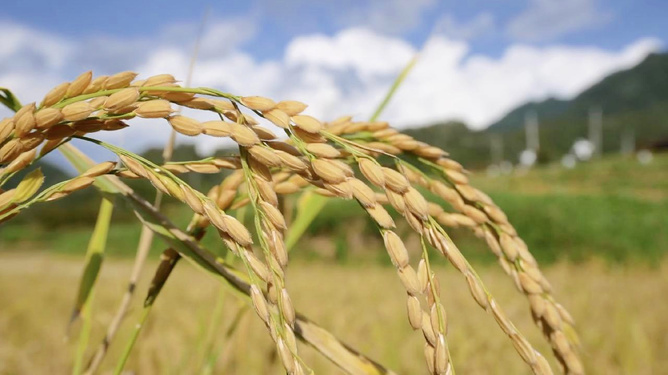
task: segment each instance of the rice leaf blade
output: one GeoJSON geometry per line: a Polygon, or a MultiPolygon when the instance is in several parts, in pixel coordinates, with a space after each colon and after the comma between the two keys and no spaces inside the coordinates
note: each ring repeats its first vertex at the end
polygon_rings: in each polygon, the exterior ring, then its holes
{"type": "Polygon", "coordinates": [[[376,121],[403,82],[415,65],[418,60],[418,55],[414,56],[402,70],[395,80],[383,99],[374,112],[369,121],[376,121]]]}
{"type": "Polygon", "coordinates": [[[300,196],[298,201],[297,214],[296,218],[291,224],[286,235],[285,245],[288,251],[291,250],[308,228],[313,221],[325,206],[327,202],[327,198],[309,191],[307,191],[300,196]]]}
{"type": "Polygon", "coordinates": [[[10,109],[15,112],[19,110],[22,106],[18,99],[8,88],[0,87],[0,92],[3,92],[0,95],[0,103],[1,103],[10,109]]]}
{"type": "Polygon", "coordinates": [[[92,297],[97,279],[102,265],[114,206],[113,201],[103,196],[96,223],[88,245],[86,257],[86,264],[81,279],[70,324],[85,310],[84,319],[84,325],[79,337],[79,343],[75,359],[73,370],[73,374],[77,375],[81,373],[83,366],[85,354],[91,331],[92,309],[92,297]]]}

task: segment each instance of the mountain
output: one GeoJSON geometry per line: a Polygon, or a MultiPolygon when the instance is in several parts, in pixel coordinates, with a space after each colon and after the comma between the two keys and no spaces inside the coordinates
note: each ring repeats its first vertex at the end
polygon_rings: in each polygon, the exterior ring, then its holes
{"type": "Polygon", "coordinates": [[[554,118],[563,114],[569,109],[570,103],[569,101],[551,98],[541,102],[532,102],[526,103],[514,109],[497,122],[488,127],[489,132],[499,133],[511,130],[523,129],[526,114],[531,113],[535,113],[539,119],[554,118]]]}
{"type": "Polygon", "coordinates": [[[590,108],[597,107],[601,108],[606,116],[616,115],[622,113],[643,110],[668,101],[668,53],[661,54],[650,54],[640,63],[632,68],[611,74],[570,100],[549,99],[542,102],[525,104],[513,110],[488,128],[490,131],[499,132],[523,126],[524,114],[530,111],[535,111],[540,119],[550,122],[563,117],[586,115],[590,108]]]}
{"type": "Polygon", "coordinates": [[[587,138],[589,114],[591,110],[601,110],[603,117],[603,153],[620,151],[622,134],[634,133],[637,147],[648,147],[668,138],[668,53],[649,54],[642,62],[632,68],[611,74],[570,100],[548,99],[544,101],[526,103],[512,110],[485,130],[476,132],[463,128],[461,123],[443,123],[407,131],[415,138],[432,143],[447,150],[455,158],[471,168],[480,168],[489,165],[491,161],[490,145],[493,139],[502,140],[504,159],[516,162],[519,154],[525,147],[524,121],[527,114],[533,112],[538,116],[540,141],[539,161],[555,161],[569,151],[574,141],[579,138],[587,138]]]}

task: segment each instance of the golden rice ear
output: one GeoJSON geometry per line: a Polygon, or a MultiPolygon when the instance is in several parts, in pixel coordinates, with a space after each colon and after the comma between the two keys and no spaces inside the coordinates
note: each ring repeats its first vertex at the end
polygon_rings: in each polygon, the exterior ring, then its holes
{"type": "Polygon", "coordinates": [[[35,117],[36,128],[41,129],[47,129],[52,126],[58,123],[63,118],[63,114],[59,109],[55,108],[43,108],[35,113],[35,117]]]}
{"type": "Polygon", "coordinates": [[[404,175],[397,171],[389,168],[383,167],[382,169],[386,186],[393,191],[402,194],[406,193],[409,189],[410,185],[408,181],[404,175]]]}
{"type": "Polygon", "coordinates": [[[170,118],[169,122],[174,130],[182,134],[190,136],[195,136],[202,133],[203,129],[201,123],[194,119],[179,115],[170,118]]]}
{"type": "Polygon", "coordinates": [[[109,110],[114,110],[126,107],[134,103],[138,99],[140,94],[137,88],[130,87],[119,91],[109,96],[104,103],[104,107],[109,110]]]}
{"type": "Polygon", "coordinates": [[[253,130],[246,126],[234,123],[230,125],[231,134],[230,132],[230,137],[240,145],[246,147],[250,147],[260,143],[260,140],[256,133],[253,130]]]}
{"type": "Polygon", "coordinates": [[[35,121],[34,112],[36,107],[34,102],[24,106],[15,113],[14,118],[14,133],[16,137],[22,137],[32,131],[36,125],[35,121]]]}
{"type": "Polygon", "coordinates": [[[109,77],[107,76],[99,76],[91,81],[88,85],[84,90],[82,94],[88,94],[96,92],[101,91],[105,82],[109,77]]]}
{"type": "Polygon", "coordinates": [[[342,182],[347,178],[345,171],[341,167],[334,163],[330,160],[326,159],[315,159],[311,161],[311,164],[315,173],[326,182],[334,184],[342,182]]]}
{"type": "Polygon", "coordinates": [[[253,126],[252,129],[258,136],[260,139],[264,141],[275,140],[277,137],[272,131],[264,127],[260,126],[253,126]]]}
{"type": "Polygon", "coordinates": [[[0,121],[0,143],[4,142],[10,135],[14,130],[14,123],[13,118],[5,118],[0,121]]]}
{"type": "Polygon", "coordinates": [[[138,103],[135,113],[140,117],[147,118],[163,118],[169,116],[173,111],[169,102],[161,99],[152,100],[138,103]]]}
{"type": "Polygon", "coordinates": [[[104,89],[108,90],[126,87],[134,80],[138,73],[127,71],[125,72],[121,72],[113,75],[108,78],[104,82],[102,86],[104,89]]]}
{"type": "Polygon", "coordinates": [[[276,104],[276,108],[287,114],[289,116],[294,116],[299,114],[304,111],[307,107],[307,105],[303,103],[296,101],[282,101],[276,104]]]}
{"type": "Polygon", "coordinates": [[[231,124],[224,121],[208,121],[201,124],[204,134],[216,137],[227,137],[231,135],[231,124]]]}
{"type": "Polygon", "coordinates": [[[370,182],[376,186],[381,187],[385,187],[385,176],[382,167],[376,162],[366,158],[362,158],[359,162],[359,166],[362,173],[370,182]]]}
{"type": "Polygon", "coordinates": [[[317,134],[321,130],[324,128],[321,122],[315,118],[311,116],[305,115],[298,115],[291,118],[294,123],[301,129],[309,133],[317,134]]]}
{"type": "Polygon", "coordinates": [[[276,106],[276,103],[272,100],[268,98],[257,96],[249,96],[243,97],[240,100],[243,105],[251,109],[261,111],[261,112],[268,111],[272,109],[276,106]]]}
{"type": "Polygon", "coordinates": [[[95,177],[103,175],[108,173],[114,169],[117,163],[108,161],[106,162],[100,163],[88,169],[88,170],[81,174],[81,176],[86,177],[95,177]]]}
{"type": "Polygon", "coordinates": [[[83,92],[90,83],[92,79],[92,71],[87,71],[78,76],[75,80],[71,82],[67,90],[65,97],[68,98],[72,97],[77,96],[83,93],[83,92]]]}
{"type": "Polygon", "coordinates": [[[275,125],[285,129],[289,128],[290,122],[290,117],[284,112],[277,108],[275,108],[270,110],[263,113],[264,117],[275,125]]]}
{"type": "Polygon", "coordinates": [[[374,207],[377,203],[376,195],[372,189],[363,182],[355,178],[351,178],[346,181],[350,184],[353,196],[361,204],[365,207],[374,207]]]}
{"type": "Polygon", "coordinates": [[[67,121],[79,121],[87,118],[95,109],[90,103],[86,102],[75,102],[64,107],[62,110],[63,119],[67,121]]]}
{"type": "Polygon", "coordinates": [[[59,85],[52,89],[44,98],[39,107],[48,107],[58,102],[64,98],[71,83],[67,82],[59,85]]]}
{"type": "Polygon", "coordinates": [[[0,168],[0,176],[15,172],[23,169],[27,166],[34,161],[37,154],[35,149],[24,152],[19,155],[10,163],[4,168],[0,168]]]}
{"type": "Polygon", "coordinates": [[[160,75],[155,75],[148,78],[142,83],[142,87],[164,86],[168,86],[175,83],[176,79],[170,74],[158,74],[160,75]]]}
{"type": "Polygon", "coordinates": [[[310,143],[306,145],[306,150],[312,154],[318,157],[327,158],[336,158],[341,156],[341,152],[332,146],[325,143],[310,143]]]}
{"type": "Polygon", "coordinates": [[[408,266],[409,260],[408,253],[403,242],[395,232],[391,231],[386,231],[384,235],[384,242],[393,263],[396,267],[401,268],[408,266]]]}
{"type": "MultiPolygon", "coordinates": [[[[502,267],[529,301],[532,315],[568,374],[584,373],[576,351],[578,341],[571,336],[573,317],[551,296],[551,286],[505,214],[487,195],[469,185],[468,172],[439,148],[417,140],[379,121],[354,121],[346,116],[327,124],[314,117],[302,114],[307,105],[294,101],[280,101],[258,96],[240,97],[210,89],[179,87],[172,75],[164,74],[137,81],[133,71],[94,78],[88,71],[69,83],[60,84],[46,94],[39,108],[33,103],[22,107],[13,117],[0,122],[0,179],[27,167],[37,159],[37,147],[41,146],[40,157],[74,137],[100,131],[113,131],[127,127],[133,117],[162,118],[177,132],[191,136],[229,137],[238,145],[239,154],[157,165],[129,152],[106,145],[118,153],[123,164],[107,162],[96,165],[42,193],[38,192],[44,176],[33,175],[13,190],[0,192],[0,222],[34,203],[59,199],[99,181],[118,181],[117,177],[145,179],[156,189],[186,204],[195,214],[188,234],[172,228],[169,232],[191,247],[210,223],[218,232],[223,243],[243,262],[244,276],[236,271],[229,273],[245,284],[237,289],[247,295],[267,329],[288,374],[306,373],[296,343],[296,334],[309,341],[286,286],[289,228],[291,215],[283,216],[283,205],[277,194],[289,194],[309,189],[317,194],[338,199],[356,199],[376,227],[407,296],[405,307],[410,328],[421,331],[425,339],[424,353],[430,373],[453,373],[446,337],[448,318],[440,297],[440,283],[430,263],[429,245],[443,255],[464,280],[473,300],[492,317],[533,373],[551,373],[549,365],[510,321],[472,267],[441,225],[468,229],[486,242],[502,267]],[[176,177],[178,173],[219,173],[223,169],[236,170],[204,195],[176,177]],[[413,231],[423,251],[412,251],[394,231],[396,219],[402,221],[401,229],[413,231]],[[172,103],[206,115],[212,120],[204,122],[173,113],[172,103]],[[255,214],[252,221],[239,221],[222,210],[247,207],[255,214]],[[284,128],[288,141],[257,125],[260,117],[284,128]],[[428,201],[420,192],[427,189],[449,204],[444,206],[428,201]],[[240,105],[252,110],[247,115],[239,111],[240,105]],[[423,172],[419,163],[429,164],[428,172],[423,172]],[[419,261],[412,262],[411,254],[419,254],[419,261]],[[394,208],[392,217],[383,205],[394,208]],[[381,156],[386,168],[377,162],[381,156]]],[[[216,261],[214,254],[195,252],[208,270],[218,270],[227,264],[216,261]]],[[[336,350],[356,359],[363,358],[339,346],[336,350]]],[[[159,227],[169,221],[158,216],[159,227]]]]}

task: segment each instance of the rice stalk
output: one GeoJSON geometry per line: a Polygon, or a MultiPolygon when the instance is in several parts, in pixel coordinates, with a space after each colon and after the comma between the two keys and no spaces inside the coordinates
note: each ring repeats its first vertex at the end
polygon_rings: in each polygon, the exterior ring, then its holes
{"type": "MultiPolygon", "coordinates": [[[[429,215],[427,202],[417,190],[413,188],[398,164],[396,169],[378,166],[375,172],[368,171],[369,179],[375,181],[376,185],[385,190],[389,201],[397,212],[401,214],[417,234],[421,236],[422,241],[426,240],[435,248],[439,250],[466,279],[471,293],[475,301],[487,312],[493,313],[493,307],[498,305],[470,265],[441,228],[429,215]]],[[[509,320],[495,317],[500,327],[510,338],[522,358],[532,369],[535,374],[547,374],[551,373],[549,366],[540,353],[534,349],[524,337],[509,320]]],[[[435,373],[447,373],[450,368],[446,355],[445,328],[443,321],[443,309],[440,303],[431,303],[430,308],[436,310],[439,322],[431,327],[435,332],[440,332],[435,343],[441,345],[434,345],[435,350],[434,367],[435,373]]],[[[348,147],[352,153],[358,152],[348,142],[337,137],[323,132],[324,136],[344,147],[348,147]]],[[[367,162],[367,167],[359,167],[374,170],[370,166],[375,164],[367,162]]],[[[424,335],[429,338],[428,331],[424,335]]],[[[437,296],[437,292],[431,295],[437,296]]]]}
{"type": "MultiPolygon", "coordinates": [[[[174,245],[173,250],[197,266],[215,275],[237,295],[244,296],[246,300],[250,300],[250,285],[242,272],[240,272],[223,261],[212,256],[211,253],[200,247],[192,236],[181,231],[177,228],[164,216],[114,176],[107,176],[98,181],[97,188],[106,193],[113,194],[118,194],[132,205],[134,209],[151,229],[170,245],[174,245]]],[[[339,340],[327,331],[297,312],[295,323],[295,333],[299,339],[304,341],[349,374],[368,374],[389,375],[395,373],[385,368],[339,340]]],[[[61,150],[77,169],[84,170],[93,164],[87,157],[71,145],[67,144],[61,150]]],[[[167,278],[161,277],[162,281],[167,278]]]]}
{"type": "Polygon", "coordinates": [[[261,293],[258,285],[253,285],[258,289],[252,289],[253,297],[253,303],[257,313],[267,326],[276,342],[280,357],[287,372],[291,374],[303,373],[303,362],[298,355],[293,332],[295,314],[293,306],[285,285],[285,268],[287,264],[287,250],[284,243],[282,231],[285,227],[285,221],[277,207],[278,203],[275,193],[271,188],[271,174],[265,165],[252,157],[249,149],[241,147],[242,163],[245,179],[251,204],[256,215],[254,220],[259,242],[265,258],[265,264],[261,264],[249,249],[243,252],[242,259],[250,274],[254,274],[267,284],[268,299],[261,293]],[[266,305],[276,308],[279,313],[275,316],[268,311],[266,305]]]}
{"type": "MultiPolygon", "coordinates": [[[[130,305],[135,289],[138,280],[146,259],[153,240],[153,233],[145,225],[141,231],[135,254],[135,260],[129,280],[128,285],[116,313],[109,324],[104,337],[102,341],[94,355],[91,359],[86,370],[86,374],[93,374],[102,362],[113,339],[123,320],[130,305]]],[[[145,102],[138,105],[136,110],[139,115],[149,118],[159,116],[168,116],[171,112],[171,107],[169,102],[158,99],[145,102]]],[[[163,152],[163,162],[168,163],[171,159],[171,154],[173,150],[175,139],[175,132],[172,131],[163,152]]],[[[92,75],[87,72],[80,76],[82,82],[79,84],[77,89],[72,92],[69,91],[77,82],[69,86],[67,94],[71,96],[82,92],[86,86],[83,82],[89,82],[92,75]]],[[[159,210],[162,202],[163,192],[157,189],[153,204],[154,207],[159,210]]],[[[131,350],[133,345],[128,345],[131,350]]],[[[122,371],[123,366],[119,364],[122,371]]]]}
{"type": "MultiPolygon", "coordinates": [[[[475,301],[492,316],[534,373],[550,374],[549,365],[505,316],[474,270],[440,224],[469,226],[486,240],[506,271],[530,301],[534,319],[543,330],[566,374],[584,373],[572,339],[566,337],[573,323],[566,310],[556,303],[550,293],[550,287],[523,243],[501,210],[483,193],[469,186],[465,171],[442,150],[418,141],[389,127],[385,122],[354,122],[346,116],[328,124],[303,113],[307,105],[293,101],[277,101],[257,96],[242,97],[207,88],[179,87],[170,75],[159,75],[137,82],[133,72],[123,72],[112,76],[93,78],[86,74],[49,92],[38,107],[35,103],[21,107],[13,117],[0,122],[0,163],[17,166],[29,164],[34,150],[43,143],[46,151],[66,147],[69,139],[76,138],[100,145],[119,155],[125,169],[111,169],[99,174],[114,173],[124,177],[147,179],[157,189],[189,206],[195,215],[194,224],[201,229],[211,224],[219,231],[223,243],[244,262],[250,284],[244,284],[244,294],[250,295],[257,313],[267,325],[288,373],[302,373],[305,364],[299,360],[291,333],[297,334],[298,317],[284,288],[284,272],[289,260],[282,234],[288,225],[278,207],[278,194],[289,194],[310,189],[321,195],[356,200],[377,224],[406,291],[409,322],[415,329],[420,324],[427,343],[425,350],[429,372],[438,374],[453,373],[445,340],[447,317],[438,296],[438,283],[431,274],[426,243],[440,251],[464,278],[475,301]],[[189,136],[229,137],[240,146],[239,165],[233,160],[212,160],[160,166],[123,149],[91,138],[91,134],[100,131],[116,131],[131,125],[127,121],[135,117],[164,118],[174,131],[189,136]],[[219,187],[206,196],[178,178],[175,173],[189,172],[204,173],[240,167],[237,175],[243,182],[222,194],[219,187]],[[394,222],[382,205],[391,205],[421,238],[424,250],[416,272],[393,231],[394,222]],[[253,208],[260,247],[265,255],[265,264],[254,256],[250,231],[221,207],[235,209],[249,204],[253,208]],[[171,104],[212,112],[219,120],[204,122],[172,113],[171,104]],[[458,214],[446,212],[424,198],[418,190],[418,185],[430,189],[456,209],[458,214]],[[278,140],[271,131],[262,127],[252,113],[285,130],[289,141],[278,140]],[[423,172],[413,163],[396,157],[404,152],[414,155],[435,177],[423,172]],[[357,178],[351,164],[358,167],[370,185],[357,178]],[[391,160],[391,165],[380,165],[378,158],[391,160]],[[242,112],[244,106],[251,114],[242,112]]],[[[65,181],[48,188],[33,197],[32,184],[26,183],[20,192],[21,200],[16,200],[17,190],[0,193],[0,220],[6,219],[33,203],[67,195],[68,191],[83,188],[95,182],[95,177],[81,175],[76,182],[65,181]]],[[[219,261],[198,246],[191,236],[174,228],[162,218],[146,224],[205,269],[225,277],[219,261]]],[[[157,215],[136,198],[126,187],[122,187],[123,195],[135,203],[135,209],[157,215]]],[[[117,192],[121,184],[114,176],[97,177],[113,182],[117,192]]]]}
{"type": "Polygon", "coordinates": [[[557,358],[568,373],[579,374],[584,371],[577,354],[579,343],[574,328],[574,321],[565,308],[557,302],[551,294],[551,286],[542,274],[537,263],[501,209],[484,193],[470,186],[463,167],[457,162],[446,157],[433,148],[396,131],[375,130],[363,127],[336,130],[344,135],[349,131],[375,143],[381,141],[385,147],[384,151],[396,155],[404,152],[418,156],[421,163],[436,171],[439,178],[432,178],[411,166],[410,161],[403,161],[404,165],[410,167],[406,173],[412,181],[430,190],[462,214],[438,214],[438,221],[447,226],[462,226],[471,228],[478,237],[484,238],[506,273],[512,277],[519,291],[528,297],[533,318],[550,343],[557,358]]]}
{"type": "Polygon", "coordinates": [[[21,181],[17,187],[0,194],[0,223],[10,219],[23,210],[29,208],[34,204],[52,201],[65,197],[75,192],[86,188],[95,182],[95,177],[105,174],[105,170],[101,170],[96,164],[90,171],[86,171],[82,174],[73,178],[58,183],[46,188],[37,194],[35,194],[42,185],[44,178],[40,170],[37,169],[30,173],[21,181]]]}
{"type": "MultiPolygon", "coordinates": [[[[290,135],[299,149],[307,155],[313,167],[314,173],[322,179],[322,185],[329,194],[344,199],[356,199],[376,223],[390,257],[407,292],[407,309],[409,322],[413,329],[422,329],[426,342],[426,359],[430,373],[441,374],[453,374],[455,370],[452,366],[445,336],[446,328],[445,313],[435,286],[434,275],[428,270],[421,283],[415,270],[410,266],[408,253],[400,237],[392,231],[395,224],[376,198],[375,192],[361,180],[355,178],[352,169],[347,168],[347,164],[338,164],[333,161],[333,157],[340,156],[341,152],[324,143],[309,143],[309,140],[301,137],[291,128],[290,135]],[[430,313],[423,312],[418,298],[426,293],[429,298],[425,298],[430,313]]],[[[373,159],[344,143],[338,143],[344,152],[349,153],[360,166],[362,173],[371,181],[384,185],[385,181],[382,167],[373,159]]],[[[428,267],[429,259],[425,249],[421,263],[428,267]]]]}

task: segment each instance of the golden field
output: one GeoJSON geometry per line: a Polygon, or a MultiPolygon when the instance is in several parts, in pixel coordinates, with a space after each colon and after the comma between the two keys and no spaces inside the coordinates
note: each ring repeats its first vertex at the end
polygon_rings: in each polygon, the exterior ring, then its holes
{"type": "MultiPolygon", "coordinates": [[[[280,374],[281,368],[268,335],[253,312],[233,295],[224,293],[222,316],[213,314],[223,289],[216,281],[183,262],[169,281],[155,306],[126,368],[129,374],[188,374],[207,373],[240,374],[280,374]],[[230,333],[229,329],[240,308],[245,309],[235,331],[230,333]]],[[[588,374],[657,374],[668,373],[668,262],[652,268],[643,266],[611,266],[591,261],[583,264],[562,263],[545,268],[546,275],[553,284],[557,298],[569,309],[577,321],[588,374]]],[[[295,262],[289,267],[288,280],[296,308],[354,347],[401,374],[425,374],[421,333],[411,331],[406,319],[404,291],[392,268],[373,265],[347,266],[295,262]]],[[[83,264],[82,259],[38,253],[21,254],[0,252],[0,374],[70,374],[80,323],[75,323],[68,332],[67,325],[83,264]]],[[[442,267],[437,270],[449,319],[449,342],[456,370],[461,374],[527,374],[528,370],[492,318],[479,309],[470,296],[461,277],[452,268],[442,267]]],[[[555,364],[538,330],[530,320],[527,303],[498,267],[478,266],[478,272],[521,331],[555,364]]],[[[124,290],[130,272],[131,260],[106,260],[95,296],[92,343],[98,344],[124,290]]],[[[129,329],[137,319],[148,281],[155,267],[155,261],[147,266],[131,313],[102,367],[104,373],[112,370],[128,335],[129,329]]],[[[303,357],[319,375],[342,373],[311,349],[302,348],[303,357]]]]}

